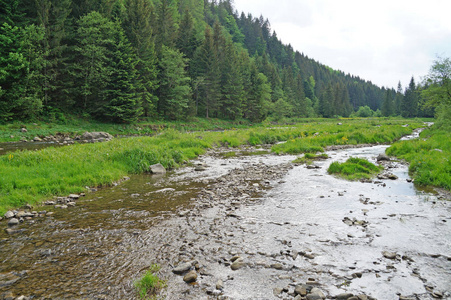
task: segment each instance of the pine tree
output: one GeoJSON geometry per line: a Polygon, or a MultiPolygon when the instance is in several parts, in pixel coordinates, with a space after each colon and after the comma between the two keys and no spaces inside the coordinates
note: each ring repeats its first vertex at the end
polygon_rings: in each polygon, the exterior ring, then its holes
{"type": "Polygon", "coordinates": [[[399,80],[394,103],[394,111],[396,115],[401,115],[401,107],[403,100],[403,92],[401,83],[399,80]]]}
{"type": "Polygon", "coordinates": [[[220,75],[218,54],[217,54],[212,31],[208,25],[205,31],[205,39],[203,43],[196,53],[192,67],[196,77],[202,77],[202,84],[200,88],[200,96],[201,104],[199,108],[205,115],[208,118],[213,115],[217,111],[219,103],[220,91],[219,82],[220,84],[220,75]]]}
{"type": "Polygon", "coordinates": [[[127,12],[127,17],[123,25],[128,38],[134,50],[138,60],[136,66],[138,78],[136,86],[142,108],[145,116],[155,115],[158,99],[156,95],[156,91],[158,87],[158,62],[154,43],[153,30],[151,24],[151,20],[154,16],[154,8],[151,2],[147,0],[127,0],[126,4],[127,12]]]}
{"type": "Polygon", "coordinates": [[[189,10],[184,12],[180,25],[178,35],[176,42],[177,47],[187,58],[192,59],[195,51],[199,44],[196,37],[196,33],[194,25],[194,20],[189,10]]]}
{"type": "Polygon", "coordinates": [[[110,59],[111,75],[106,88],[105,98],[108,102],[104,108],[104,116],[114,122],[119,123],[135,123],[142,112],[142,107],[140,104],[140,96],[137,90],[138,78],[136,67],[138,60],[119,23],[114,24],[113,38],[114,42],[110,54],[109,52],[110,59]]]}
{"type": "Polygon", "coordinates": [[[244,93],[243,88],[242,76],[240,69],[238,56],[231,40],[225,42],[223,53],[220,64],[221,79],[220,83],[221,89],[220,109],[222,117],[232,119],[240,118],[242,115],[242,102],[244,93]]]}
{"type": "Polygon", "coordinates": [[[388,117],[394,114],[394,100],[392,95],[392,91],[389,89],[386,90],[386,95],[382,104],[381,110],[382,116],[388,117]]]}
{"type": "Polygon", "coordinates": [[[418,94],[417,94],[415,82],[413,77],[412,77],[408,87],[405,92],[401,105],[401,115],[406,118],[409,118],[416,117],[418,112],[418,94]]]}
{"type": "Polygon", "coordinates": [[[178,30],[179,15],[178,10],[177,0],[156,0],[156,23],[154,27],[156,28],[156,37],[155,41],[156,45],[156,50],[159,57],[162,53],[162,46],[165,45],[169,47],[174,47],[176,41],[178,30]]]}
{"type": "Polygon", "coordinates": [[[19,28],[5,23],[1,27],[0,42],[0,120],[5,121],[16,119],[34,118],[38,116],[42,109],[43,95],[41,87],[42,79],[42,69],[44,65],[44,58],[45,54],[43,50],[40,46],[44,36],[43,28],[39,26],[31,25],[24,28],[19,28]]]}
{"type": "Polygon", "coordinates": [[[161,72],[160,73],[160,87],[159,89],[161,113],[167,118],[173,120],[178,120],[186,117],[191,95],[191,88],[189,84],[190,80],[185,69],[187,64],[187,59],[183,57],[183,54],[177,50],[164,46],[162,47],[162,57],[160,63],[161,72]]]}
{"type": "Polygon", "coordinates": [[[114,41],[113,37],[114,31],[114,24],[97,12],[93,11],[80,19],[78,22],[77,39],[77,44],[74,49],[76,56],[75,60],[78,61],[74,65],[71,73],[74,75],[75,90],[80,96],[81,102],[76,105],[84,111],[100,117],[104,115],[103,107],[108,103],[105,92],[111,78],[113,70],[109,67],[111,62],[109,52],[114,46],[114,41]]]}

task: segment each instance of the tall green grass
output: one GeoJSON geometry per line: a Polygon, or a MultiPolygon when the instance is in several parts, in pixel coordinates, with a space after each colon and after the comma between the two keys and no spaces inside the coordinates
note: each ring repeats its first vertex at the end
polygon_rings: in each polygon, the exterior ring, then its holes
{"type": "Polygon", "coordinates": [[[394,144],[386,150],[386,154],[396,156],[409,162],[409,172],[414,179],[416,184],[425,186],[430,185],[451,190],[451,136],[450,131],[432,128],[421,132],[420,139],[405,141],[400,141],[394,144]]]}

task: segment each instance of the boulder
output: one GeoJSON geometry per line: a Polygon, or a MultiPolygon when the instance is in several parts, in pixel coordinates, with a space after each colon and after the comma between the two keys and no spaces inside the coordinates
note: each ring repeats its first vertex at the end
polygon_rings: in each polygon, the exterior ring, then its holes
{"type": "Polygon", "coordinates": [[[159,163],[157,164],[156,164],[149,166],[149,169],[152,174],[165,174],[166,172],[166,168],[165,170],[164,166],[159,163]]]}
{"type": "Polygon", "coordinates": [[[112,135],[106,132],[84,132],[80,138],[81,140],[85,140],[90,141],[102,139],[109,140],[110,140],[114,137],[112,135]]]}
{"type": "Polygon", "coordinates": [[[388,179],[395,180],[399,179],[397,178],[399,177],[391,173],[390,173],[388,174],[387,175],[388,179]]]}
{"type": "Polygon", "coordinates": [[[377,160],[378,162],[381,161],[390,161],[390,158],[385,154],[380,154],[377,156],[377,160]]]}
{"type": "Polygon", "coordinates": [[[14,217],[15,215],[16,214],[12,211],[7,211],[4,216],[6,219],[9,219],[14,217]]]}
{"type": "Polygon", "coordinates": [[[40,142],[43,140],[41,138],[37,137],[36,137],[32,140],[35,142],[40,142]]]}

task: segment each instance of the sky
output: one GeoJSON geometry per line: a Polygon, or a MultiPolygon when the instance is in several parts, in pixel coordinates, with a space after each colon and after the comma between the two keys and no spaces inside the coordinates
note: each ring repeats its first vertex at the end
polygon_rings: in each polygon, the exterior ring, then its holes
{"type": "Polygon", "coordinates": [[[377,85],[396,89],[400,80],[403,88],[407,87],[412,76],[417,84],[426,75],[437,56],[444,57],[451,57],[451,0],[445,0],[296,0],[234,0],[234,5],[240,15],[243,10],[246,14],[251,13],[255,18],[261,15],[269,20],[271,27],[284,44],[291,44],[294,50],[330,67],[372,82],[377,85]]]}

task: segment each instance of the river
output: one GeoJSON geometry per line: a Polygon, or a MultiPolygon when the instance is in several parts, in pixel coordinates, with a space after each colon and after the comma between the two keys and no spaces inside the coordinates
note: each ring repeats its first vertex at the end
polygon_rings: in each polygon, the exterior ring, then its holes
{"type": "Polygon", "coordinates": [[[450,203],[432,194],[418,190],[408,181],[407,166],[397,162],[390,162],[390,170],[398,179],[370,183],[350,182],[328,175],[326,171],[331,161],[343,161],[352,155],[374,161],[377,155],[384,152],[387,145],[329,151],[329,160],[314,162],[319,168],[313,169],[291,164],[294,156],[280,156],[271,154],[243,155],[226,158],[213,151],[193,163],[205,166],[205,171],[194,171],[194,166],[183,168],[162,177],[138,175],[116,186],[89,193],[78,200],[76,207],[65,209],[46,207],[39,208],[53,211],[54,215],[19,224],[23,232],[10,236],[0,232],[0,295],[25,296],[31,299],[136,299],[133,283],[150,265],[157,263],[162,267],[159,276],[167,280],[167,287],[161,293],[167,299],[294,299],[294,288],[299,285],[318,288],[329,298],[346,292],[381,299],[433,299],[437,297],[449,298],[451,288],[450,203]],[[180,276],[172,273],[173,268],[187,260],[197,267],[198,278],[194,284],[187,285],[180,276]],[[237,256],[243,263],[239,269],[231,270],[232,258],[237,256]],[[224,288],[215,289],[219,279],[224,288]]]}

